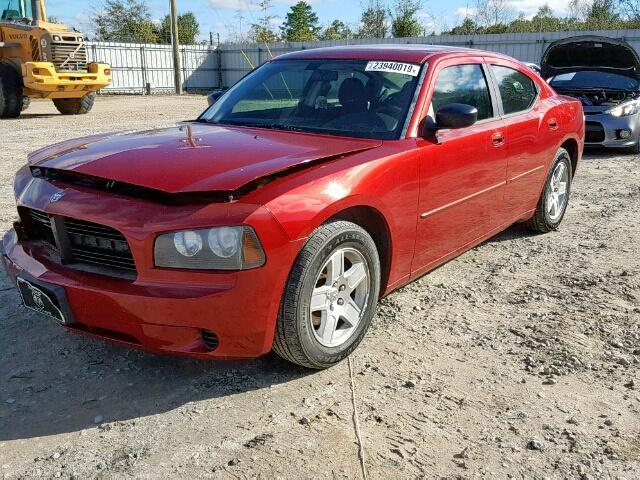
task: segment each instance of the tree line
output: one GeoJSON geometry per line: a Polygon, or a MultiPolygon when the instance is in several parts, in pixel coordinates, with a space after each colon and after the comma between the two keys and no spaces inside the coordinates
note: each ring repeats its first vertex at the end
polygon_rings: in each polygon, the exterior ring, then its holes
{"type": "MultiPolygon", "coordinates": [[[[167,44],[171,42],[171,23],[170,16],[166,15],[160,22],[152,20],[151,9],[145,0],[105,0],[103,7],[93,11],[90,16],[90,21],[95,29],[96,40],[103,41],[167,44]]],[[[195,15],[191,11],[178,15],[178,35],[182,44],[195,44],[200,33],[200,27],[195,15]]]]}
{"type": "MultiPolygon", "coordinates": [[[[361,6],[360,21],[355,25],[349,25],[338,18],[323,26],[311,4],[306,1],[299,1],[290,7],[283,22],[271,13],[273,0],[253,0],[259,14],[243,31],[242,22],[244,16],[238,11],[240,28],[231,35],[230,41],[248,41],[267,44],[286,41],[338,40],[395,37],[414,37],[434,35],[438,32],[449,34],[479,34],[640,28],[640,0],[570,0],[567,14],[560,16],[548,4],[542,5],[531,18],[513,9],[511,0],[477,0],[457,25],[451,28],[433,21],[426,27],[423,0],[365,0],[361,6]]],[[[106,41],[152,43],[171,43],[171,23],[168,15],[159,21],[154,21],[147,0],[105,0],[102,8],[93,11],[91,18],[97,40],[106,41]]],[[[178,30],[180,42],[184,44],[196,44],[200,33],[200,26],[195,15],[191,11],[178,15],[178,30]]]]}
{"type": "Polygon", "coordinates": [[[565,31],[634,29],[640,28],[640,0],[571,0],[568,6],[568,13],[563,16],[556,15],[548,3],[539,7],[535,15],[529,18],[522,13],[514,11],[509,0],[478,0],[474,8],[469,9],[468,14],[460,24],[441,33],[458,35],[469,34],[488,34],[511,33],[565,31]]]}
{"type": "MultiPolygon", "coordinates": [[[[423,2],[419,0],[396,0],[389,6],[384,0],[369,0],[363,8],[361,22],[362,26],[354,29],[338,19],[323,27],[309,2],[301,1],[292,5],[280,27],[275,27],[273,23],[276,18],[271,12],[273,0],[253,0],[261,13],[254,23],[251,23],[247,32],[235,32],[233,40],[266,43],[286,41],[338,40],[356,38],[379,38],[391,35],[399,37],[420,36],[423,32],[423,28],[417,17],[423,2]]],[[[101,8],[95,9],[89,18],[98,41],[150,43],[171,43],[171,28],[169,15],[159,22],[153,20],[150,8],[146,0],[105,0],[101,8]]],[[[195,16],[191,11],[178,15],[178,30],[180,42],[184,44],[196,44],[201,28],[195,16]]],[[[243,18],[240,11],[238,17],[243,18]]]]}

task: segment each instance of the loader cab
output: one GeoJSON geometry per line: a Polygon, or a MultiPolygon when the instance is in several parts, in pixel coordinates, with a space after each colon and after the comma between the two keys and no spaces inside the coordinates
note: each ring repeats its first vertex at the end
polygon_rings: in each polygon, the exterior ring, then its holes
{"type": "Polygon", "coordinates": [[[32,2],[29,0],[0,0],[0,21],[30,21],[34,19],[33,8],[32,2]]]}

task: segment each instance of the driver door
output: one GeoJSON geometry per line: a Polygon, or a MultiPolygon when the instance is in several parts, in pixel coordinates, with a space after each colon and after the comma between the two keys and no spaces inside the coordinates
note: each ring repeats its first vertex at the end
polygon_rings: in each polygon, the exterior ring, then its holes
{"type": "Polygon", "coordinates": [[[426,121],[435,125],[435,113],[441,106],[451,103],[460,103],[472,105],[478,109],[478,120],[473,126],[457,129],[439,130],[436,135],[418,139],[420,163],[420,182],[419,215],[412,274],[418,276],[459,253],[490,232],[500,223],[507,165],[505,125],[500,118],[490,77],[482,58],[473,59],[465,58],[462,65],[459,58],[436,65],[427,99],[429,107],[426,121]]]}

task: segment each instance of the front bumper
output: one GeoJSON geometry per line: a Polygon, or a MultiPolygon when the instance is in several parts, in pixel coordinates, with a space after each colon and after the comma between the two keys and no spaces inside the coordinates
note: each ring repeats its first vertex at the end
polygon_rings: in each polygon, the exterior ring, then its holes
{"type": "Polygon", "coordinates": [[[22,72],[25,88],[32,94],[46,98],[70,98],[81,97],[91,92],[96,91],[109,85],[112,79],[110,66],[106,64],[92,63],[87,66],[87,73],[73,72],[57,72],[53,63],[45,62],[25,62],[22,66],[22,72]]]}
{"type": "MultiPolygon", "coordinates": [[[[291,241],[268,211],[262,207],[236,205],[246,223],[254,226],[266,253],[267,261],[263,267],[239,272],[199,272],[153,268],[152,247],[156,233],[145,233],[139,226],[155,223],[154,231],[182,229],[185,222],[202,222],[202,206],[191,210],[182,206],[180,216],[173,208],[101,193],[68,189],[63,201],[46,205],[51,185],[41,180],[33,180],[29,189],[39,195],[22,195],[18,204],[42,210],[56,209],[55,213],[103,223],[121,231],[128,239],[138,267],[138,278],[134,281],[71,269],[50,260],[45,247],[20,240],[15,230],[8,231],[2,240],[3,262],[10,278],[14,280],[20,275],[46,284],[63,287],[74,322],[64,327],[149,351],[181,354],[204,358],[250,358],[259,356],[271,350],[280,301],[289,270],[301,245],[301,240],[291,241]],[[211,350],[203,340],[203,330],[213,332],[219,339],[218,347],[211,350]]],[[[237,222],[229,212],[229,204],[214,204],[203,208],[219,212],[217,216],[237,222]]]]}
{"type": "Polygon", "coordinates": [[[640,136],[640,115],[632,115],[624,117],[616,117],[612,115],[603,113],[596,114],[586,114],[585,119],[586,129],[585,146],[601,146],[611,148],[620,148],[633,146],[637,143],[640,136]],[[625,130],[630,131],[629,138],[621,138],[620,132],[625,130]]]}

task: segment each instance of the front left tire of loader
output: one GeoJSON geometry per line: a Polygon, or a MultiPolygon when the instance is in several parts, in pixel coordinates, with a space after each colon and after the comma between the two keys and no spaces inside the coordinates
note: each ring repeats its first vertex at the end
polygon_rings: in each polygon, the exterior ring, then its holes
{"type": "Polygon", "coordinates": [[[95,101],[96,95],[94,92],[81,98],[61,99],[54,99],[53,102],[60,113],[64,115],[77,115],[86,114],[91,111],[95,101]]]}
{"type": "Polygon", "coordinates": [[[22,109],[23,87],[22,78],[12,66],[4,64],[0,64],[0,118],[17,118],[20,114],[22,109]]]}

